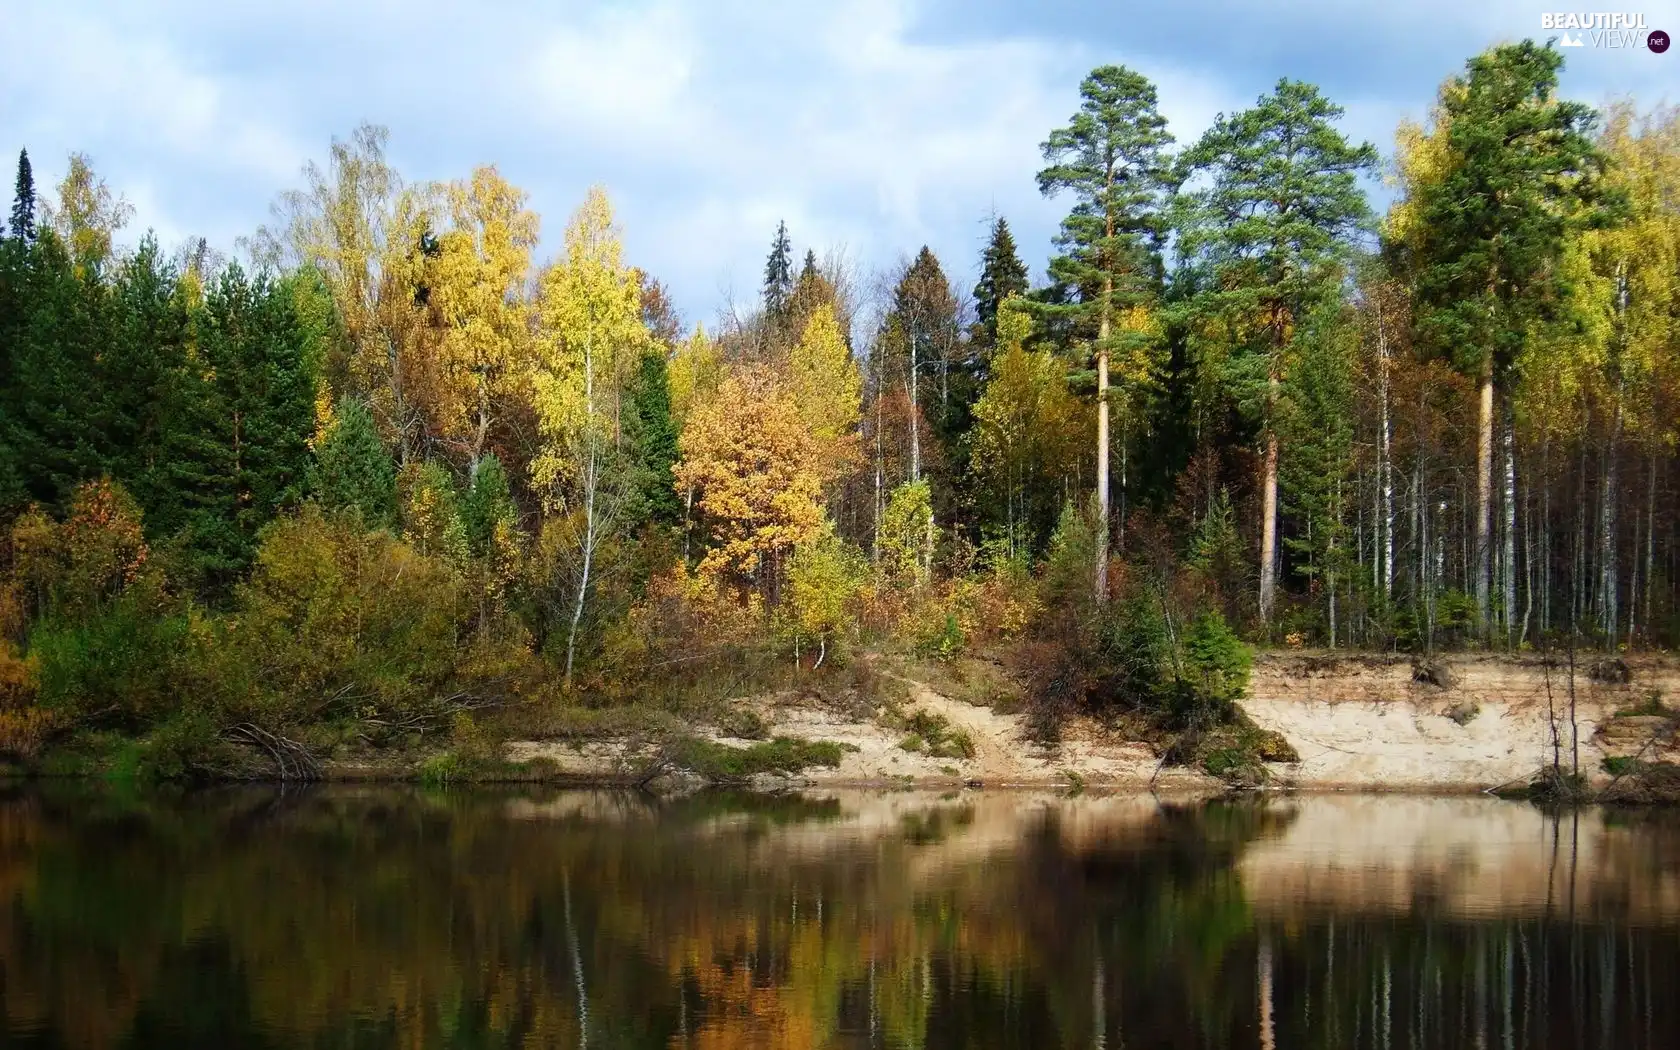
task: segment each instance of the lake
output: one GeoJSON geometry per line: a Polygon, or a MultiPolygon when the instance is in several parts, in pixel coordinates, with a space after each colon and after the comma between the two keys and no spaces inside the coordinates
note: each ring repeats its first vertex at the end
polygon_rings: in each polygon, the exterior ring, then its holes
{"type": "Polygon", "coordinates": [[[777,796],[709,792],[667,801],[633,793],[375,788],[230,789],[164,796],[68,783],[0,788],[0,1046],[45,1048],[932,1047],[1614,1047],[1680,1047],[1680,813],[1587,811],[1559,814],[1491,799],[1326,796],[1220,801],[1011,793],[831,792],[777,796]]]}

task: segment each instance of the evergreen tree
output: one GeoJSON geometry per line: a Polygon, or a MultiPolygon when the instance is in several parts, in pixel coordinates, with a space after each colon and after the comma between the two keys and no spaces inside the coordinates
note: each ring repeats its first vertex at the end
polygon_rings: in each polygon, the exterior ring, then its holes
{"type": "Polygon", "coordinates": [[[180,523],[172,456],[179,453],[180,428],[197,423],[195,407],[183,401],[191,396],[197,377],[188,375],[189,333],[188,306],[174,270],[163,259],[154,237],[147,236],[118,272],[112,291],[111,339],[100,356],[100,429],[111,473],[126,486],[143,509],[145,522],[154,536],[167,534],[180,523]]]}
{"type": "Polygon", "coordinates": [[[999,307],[1010,295],[1026,296],[1028,289],[1028,270],[1021,260],[1013,237],[1005,218],[999,216],[994,219],[989,240],[982,254],[981,276],[974,290],[975,310],[974,341],[988,352],[997,347],[997,315],[999,307]]]}
{"type": "Polygon", "coordinates": [[[36,198],[32,169],[26,149],[20,151],[17,168],[14,201],[8,226],[11,236],[26,243],[33,243],[36,237],[36,198]]]}
{"type": "Polygon", "coordinates": [[[1185,177],[1205,173],[1209,185],[1191,196],[1181,251],[1207,268],[1208,278],[1197,305],[1201,314],[1220,317],[1229,328],[1260,333],[1250,350],[1258,357],[1243,378],[1262,376],[1260,390],[1242,389],[1238,400],[1258,404],[1263,439],[1260,615],[1266,621],[1273,609],[1277,569],[1278,445],[1275,407],[1294,335],[1309,309],[1338,290],[1350,237],[1369,215],[1357,178],[1377,164],[1376,150],[1369,144],[1351,145],[1333,126],[1343,111],[1323,97],[1314,85],[1284,79],[1252,108],[1220,119],[1182,159],[1185,177]]]}
{"type": "Polygon", "coordinates": [[[4,409],[0,419],[24,498],[61,508],[78,482],[99,477],[108,467],[107,451],[100,438],[99,352],[111,342],[110,295],[97,278],[78,276],[61,242],[46,231],[28,253],[19,284],[21,307],[14,338],[9,341],[9,382],[0,393],[4,409]]]}
{"type": "Polygon", "coordinates": [[[791,246],[785,222],[779,220],[771,251],[765,266],[763,290],[763,303],[766,316],[774,325],[780,325],[785,315],[788,300],[793,288],[793,280],[791,246]]]}
{"type": "Polygon", "coordinates": [[[1599,217],[1591,207],[1607,162],[1590,137],[1597,115],[1587,106],[1554,98],[1563,58],[1555,49],[1528,41],[1493,48],[1469,61],[1465,74],[1443,86],[1435,134],[1415,147],[1437,154],[1427,173],[1414,170],[1401,211],[1396,247],[1414,276],[1417,336],[1429,354],[1445,357],[1479,386],[1475,583],[1479,629],[1489,627],[1492,531],[1493,423],[1496,386],[1504,384],[1532,326],[1552,308],[1565,282],[1558,263],[1571,230],[1599,217]]]}
{"type": "Polygon", "coordinates": [[[1167,149],[1173,140],[1157,110],[1156,88],[1146,78],[1124,67],[1106,66],[1094,70],[1081,84],[1081,107],[1067,127],[1054,130],[1041,148],[1047,165],[1037,176],[1041,192],[1048,196],[1070,190],[1077,200],[1055,241],[1060,253],[1050,261],[1051,278],[1079,290],[1077,301],[1046,309],[1076,318],[1096,360],[1097,433],[1096,438],[1096,484],[1098,531],[1094,570],[1096,600],[1106,601],[1109,522],[1109,377],[1111,358],[1119,364],[1120,382],[1126,401],[1134,401],[1154,380],[1158,366],[1146,310],[1158,295],[1161,281],[1160,248],[1166,234],[1167,149]]]}
{"type": "Polygon", "coordinates": [[[672,418],[668,367],[663,348],[655,347],[642,355],[639,380],[631,398],[637,421],[640,467],[640,490],[649,519],[663,525],[677,525],[682,519],[682,503],[676,491],[671,469],[678,458],[678,431],[672,418]]]}
{"type": "Polygon", "coordinates": [[[389,528],[396,508],[396,479],[393,461],[380,439],[372,414],[362,402],[352,399],[339,402],[335,409],[335,417],[316,449],[316,462],[311,477],[311,490],[328,508],[356,511],[368,528],[389,528]]]}
{"type": "Polygon", "coordinates": [[[513,503],[507,474],[496,454],[490,453],[480,459],[461,500],[460,515],[470,550],[475,556],[484,557],[491,551],[498,523],[513,524],[517,519],[517,509],[513,503]]]}

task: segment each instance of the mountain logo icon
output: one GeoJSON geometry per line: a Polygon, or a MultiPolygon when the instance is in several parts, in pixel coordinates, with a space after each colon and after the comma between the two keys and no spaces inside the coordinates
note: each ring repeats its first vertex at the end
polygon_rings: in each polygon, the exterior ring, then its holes
{"type": "Polygon", "coordinates": [[[1581,47],[1585,45],[1583,41],[1580,37],[1571,38],[1569,34],[1565,31],[1560,42],[1560,46],[1565,47],[1581,47]]]}

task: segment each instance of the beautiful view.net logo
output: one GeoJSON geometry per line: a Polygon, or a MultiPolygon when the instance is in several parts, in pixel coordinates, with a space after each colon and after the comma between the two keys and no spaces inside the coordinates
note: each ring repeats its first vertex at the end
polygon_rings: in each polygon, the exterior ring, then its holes
{"type": "Polygon", "coordinates": [[[1665,52],[1669,45],[1669,35],[1665,31],[1648,29],[1643,13],[1601,12],[1541,13],[1541,28],[1563,30],[1559,44],[1563,47],[1645,48],[1655,53],[1665,52]]]}

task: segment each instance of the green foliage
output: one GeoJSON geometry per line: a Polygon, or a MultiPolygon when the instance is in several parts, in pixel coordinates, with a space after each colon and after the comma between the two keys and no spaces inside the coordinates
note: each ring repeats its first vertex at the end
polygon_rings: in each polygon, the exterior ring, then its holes
{"type": "Polygon", "coordinates": [[[789,563],[786,599],[790,604],[795,628],[802,639],[826,648],[831,641],[843,634],[852,622],[851,607],[867,575],[867,564],[862,552],[836,535],[832,522],[825,522],[822,532],[797,547],[789,563]]]}
{"type": "Polygon", "coordinates": [[[1465,73],[1443,88],[1437,137],[1444,161],[1430,177],[1416,179],[1407,190],[1415,218],[1396,247],[1415,279],[1417,330],[1426,348],[1449,358],[1465,374],[1503,374],[1521,352],[1530,324],[1550,308],[1561,277],[1557,265],[1570,229],[1600,218],[1594,211],[1607,161],[1589,136],[1597,117],[1587,105],[1555,97],[1563,56],[1555,49],[1527,40],[1490,49],[1467,62],[1465,73]]]}
{"type": "Polygon", "coordinates": [[[732,783],[747,781],[758,775],[794,776],[812,766],[838,768],[847,750],[856,750],[852,746],[828,741],[811,741],[800,738],[779,737],[740,748],[692,737],[685,737],[668,744],[664,752],[665,761],[673,768],[695,774],[713,782],[732,783]]]}
{"type": "Polygon", "coordinates": [[[878,539],[878,556],[881,569],[890,579],[917,586],[926,585],[931,575],[934,532],[930,490],[926,480],[905,483],[893,491],[882,517],[878,539]]]}
{"type": "Polygon", "coordinates": [[[14,200],[7,229],[9,237],[27,244],[33,242],[36,236],[36,196],[32,168],[26,149],[22,149],[19,154],[14,187],[14,200]]]}
{"type": "Polygon", "coordinates": [[[365,531],[354,515],[332,515],[311,504],[296,515],[277,520],[265,533],[251,578],[237,589],[234,613],[216,637],[214,670],[224,707],[231,714],[275,730],[351,714],[390,723],[393,718],[429,711],[465,661],[467,608],[460,576],[443,560],[426,557],[385,531],[365,531]]]}
{"type": "Polygon", "coordinates": [[[460,504],[460,518],[469,548],[473,555],[483,557],[491,552],[498,525],[511,527],[517,524],[518,512],[512,498],[507,474],[498,457],[490,453],[481,459],[472,474],[460,504]]]}
{"type": "Polygon", "coordinates": [[[632,394],[632,405],[637,426],[636,438],[639,451],[639,490],[647,518],[666,527],[677,525],[682,519],[683,506],[676,491],[672,471],[679,457],[678,430],[672,417],[668,364],[663,347],[654,346],[642,354],[638,380],[632,394]]]}
{"type": "Polygon", "coordinates": [[[1117,324],[1122,312],[1145,304],[1158,293],[1160,275],[1159,251],[1167,233],[1166,211],[1169,164],[1165,151],[1173,140],[1157,107],[1157,91],[1147,78],[1122,66],[1102,66],[1092,71],[1080,84],[1081,106],[1068,125],[1052,132],[1041,149],[1047,166],[1037,176],[1039,188],[1047,196],[1068,190],[1077,202],[1062,223],[1049,269],[1052,280],[1080,290],[1077,301],[1044,309],[1077,320],[1082,337],[1097,350],[1113,353],[1119,361],[1134,360],[1133,367],[1121,367],[1122,377],[1137,386],[1153,381],[1155,367],[1147,331],[1117,324]]]}
{"type": "Polygon", "coordinates": [[[393,463],[380,438],[372,415],[361,401],[349,400],[340,403],[316,450],[316,463],[310,486],[326,508],[355,510],[369,528],[388,528],[394,521],[396,505],[396,475],[393,463]]]}
{"type": "Polygon", "coordinates": [[[1253,654],[1227,625],[1223,616],[1216,612],[1204,612],[1194,618],[1184,633],[1185,667],[1203,697],[1211,703],[1229,706],[1246,695],[1253,654]]]}
{"type": "Polygon", "coordinates": [[[1347,238],[1368,218],[1368,206],[1357,179],[1377,165],[1377,151],[1369,144],[1352,145],[1333,127],[1344,111],[1323,97],[1314,85],[1282,79],[1250,109],[1222,117],[1179,160],[1183,176],[1203,175],[1207,184],[1185,198],[1181,249],[1187,257],[1205,261],[1216,277],[1206,287],[1203,310],[1261,321],[1278,348],[1288,341],[1289,327],[1299,321],[1313,303],[1334,291],[1341,275],[1336,264],[1351,250],[1347,238]]]}
{"type": "Polygon", "coordinates": [[[454,478],[448,467],[437,460],[428,460],[424,464],[412,465],[403,471],[398,480],[402,506],[401,520],[404,539],[422,555],[439,558],[458,569],[464,566],[469,556],[469,539],[457,499],[454,478]]]}
{"type": "Polygon", "coordinates": [[[181,684],[188,676],[195,655],[189,621],[185,616],[167,611],[156,594],[137,588],[75,621],[49,620],[37,626],[31,636],[31,653],[39,663],[39,705],[75,725],[112,725],[130,729],[141,728],[168,714],[179,701],[181,684]]]}
{"type": "Polygon", "coordinates": [[[1048,602],[1053,606],[1081,616],[1090,605],[1090,568],[1095,558],[1097,527],[1094,514],[1068,501],[1064,505],[1049,544],[1044,573],[1048,602]]]}
{"type": "Polygon", "coordinates": [[[175,782],[203,782],[226,776],[237,765],[237,758],[222,737],[212,716],[200,707],[188,704],[175,711],[153,730],[140,744],[131,771],[134,779],[152,783],[175,782]]]}
{"type": "Polygon", "coordinates": [[[973,293],[975,305],[974,340],[987,348],[998,347],[997,317],[999,308],[1010,296],[1025,296],[1029,290],[1028,269],[1019,256],[1015,241],[1005,218],[999,216],[994,219],[986,248],[982,252],[981,275],[973,293]]]}

